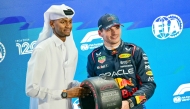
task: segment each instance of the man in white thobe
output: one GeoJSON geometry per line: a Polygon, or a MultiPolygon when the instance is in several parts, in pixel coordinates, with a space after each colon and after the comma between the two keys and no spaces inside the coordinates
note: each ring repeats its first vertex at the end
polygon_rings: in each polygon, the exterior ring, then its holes
{"type": "Polygon", "coordinates": [[[44,14],[44,26],[42,31],[40,34],[28,64],[26,82],[26,93],[30,98],[30,109],[72,109],[72,103],[71,98],[84,96],[86,92],[85,88],[79,87],[79,82],[73,80],[77,64],[78,56],[78,52],[74,42],[71,30],[72,30],[72,18],[74,15],[74,10],[70,7],[63,4],[61,5],[52,5],[44,14]]]}

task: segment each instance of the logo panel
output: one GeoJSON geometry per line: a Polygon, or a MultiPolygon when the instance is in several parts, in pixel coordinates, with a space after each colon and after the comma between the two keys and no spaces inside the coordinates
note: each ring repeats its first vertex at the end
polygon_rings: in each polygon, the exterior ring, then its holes
{"type": "Polygon", "coordinates": [[[33,50],[36,43],[36,41],[32,41],[30,44],[30,39],[17,39],[19,40],[15,40],[16,44],[16,46],[18,49],[19,56],[20,55],[22,55],[31,54],[33,50]]]}
{"type": "Polygon", "coordinates": [[[4,60],[6,53],[6,51],[4,46],[0,41],[0,63],[4,60]]]}
{"type": "Polygon", "coordinates": [[[102,36],[101,38],[98,34],[98,31],[91,31],[87,33],[80,43],[81,43],[81,47],[80,47],[82,51],[86,51],[87,50],[96,48],[104,44],[102,43],[92,43],[93,40],[97,39],[101,39],[102,41],[102,36]]]}
{"type": "Polygon", "coordinates": [[[132,55],[128,53],[122,53],[124,54],[120,54],[119,57],[120,58],[128,58],[132,55]]]}
{"type": "Polygon", "coordinates": [[[183,102],[190,101],[190,94],[189,96],[184,93],[189,92],[190,92],[190,83],[185,83],[187,84],[181,84],[178,88],[173,95],[174,96],[173,101],[175,103],[179,103],[183,102]]]}
{"type": "Polygon", "coordinates": [[[163,40],[169,38],[175,38],[180,35],[180,32],[181,34],[183,28],[183,24],[182,20],[179,16],[174,14],[171,14],[167,16],[160,16],[154,20],[153,24],[152,25],[152,31],[154,35],[157,39],[163,40]]]}
{"type": "Polygon", "coordinates": [[[105,62],[106,58],[105,56],[100,56],[102,57],[98,57],[98,62],[101,63],[101,64],[105,62]]]}

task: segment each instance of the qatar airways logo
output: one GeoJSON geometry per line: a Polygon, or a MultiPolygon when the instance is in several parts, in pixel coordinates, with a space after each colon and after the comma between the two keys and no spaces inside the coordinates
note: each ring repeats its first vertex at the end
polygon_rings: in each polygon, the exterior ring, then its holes
{"type": "Polygon", "coordinates": [[[178,103],[188,101],[190,101],[190,96],[189,96],[184,93],[190,92],[190,83],[185,83],[187,84],[181,84],[177,89],[173,95],[174,96],[173,101],[174,103],[178,103]]]}
{"type": "Polygon", "coordinates": [[[183,28],[183,24],[182,20],[179,16],[174,14],[171,14],[167,16],[160,16],[154,20],[153,24],[152,25],[152,31],[154,35],[157,39],[163,40],[169,38],[175,38],[180,35],[180,32],[181,34],[183,28]]]}
{"type": "Polygon", "coordinates": [[[98,31],[91,31],[87,33],[80,43],[81,43],[81,47],[80,47],[82,51],[85,51],[90,49],[94,49],[102,45],[104,44],[101,42],[96,43],[92,43],[93,40],[97,39],[101,39],[102,41],[102,36],[101,38],[98,34],[98,31]]]}

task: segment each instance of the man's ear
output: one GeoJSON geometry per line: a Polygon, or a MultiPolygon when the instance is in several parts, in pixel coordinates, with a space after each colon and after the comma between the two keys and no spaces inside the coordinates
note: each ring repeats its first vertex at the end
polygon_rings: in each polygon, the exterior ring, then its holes
{"type": "Polygon", "coordinates": [[[102,37],[102,31],[100,30],[98,30],[98,35],[102,37]]]}
{"type": "Polygon", "coordinates": [[[52,20],[50,20],[50,25],[53,29],[54,27],[54,21],[52,20]]]}

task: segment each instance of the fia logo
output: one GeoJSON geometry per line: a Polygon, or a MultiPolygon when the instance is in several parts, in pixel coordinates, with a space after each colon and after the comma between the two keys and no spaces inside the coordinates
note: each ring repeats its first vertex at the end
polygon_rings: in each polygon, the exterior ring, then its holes
{"type": "Polygon", "coordinates": [[[180,35],[180,32],[181,34],[183,28],[183,24],[182,19],[178,16],[174,14],[170,14],[172,15],[164,16],[160,16],[154,20],[154,21],[152,25],[152,31],[155,37],[161,40],[163,40],[169,38],[175,38],[180,35]]]}
{"type": "Polygon", "coordinates": [[[6,53],[6,51],[4,46],[0,41],[0,63],[4,60],[6,53]]]}
{"type": "Polygon", "coordinates": [[[80,48],[82,48],[80,49],[84,51],[89,49],[89,48],[88,44],[82,44],[80,48]]]}

